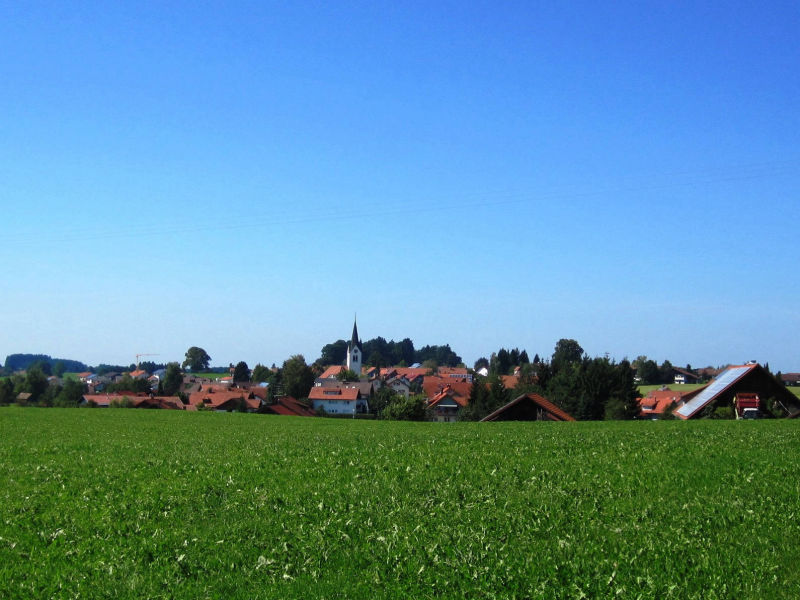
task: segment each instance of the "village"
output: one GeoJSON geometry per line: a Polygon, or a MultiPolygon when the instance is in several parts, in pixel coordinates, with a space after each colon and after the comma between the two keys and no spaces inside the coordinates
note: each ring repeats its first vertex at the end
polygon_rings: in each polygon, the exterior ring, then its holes
{"type": "MultiPolygon", "coordinates": [[[[475,367],[413,364],[382,367],[366,365],[363,348],[355,322],[342,364],[307,366],[301,357],[292,357],[282,369],[259,366],[251,370],[242,362],[223,373],[212,374],[179,369],[177,363],[150,370],[138,367],[127,372],[80,372],[74,376],[80,384],[80,395],[72,380],[72,398],[77,406],[105,408],[140,408],[193,411],[242,412],[290,416],[370,419],[425,420],[445,423],[466,420],[496,421],[511,420],[527,421],[538,420],[563,421],[584,420],[598,413],[576,412],[568,401],[548,398],[544,378],[552,379],[556,355],[550,364],[538,361],[510,366],[507,373],[491,374],[486,364],[475,367]],[[299,374],[291,381],[281,376],[289,363],[299,374]]],[[[671,381],[644,388],[648,393],[639,394],[641,368],[624,362],[609,367],[620,371],[629,384],[607,394],[616,398],[604,398],[600,418],[623,419],[766,418],[793,418],[800,415],[800,399],[788,388],[800,385],[800,373],[773,374],[755,361],[720,368],[690,369],[670,366],[662,376],[671,381]],[[622,407],[615,412],[608,410],[615,400],[620,400],[622,407]]],[[[36,403],[36,390],[26,388],[24,380],[17,376],[18,391],[13,398],[19,404],[36,403]]],[[[61,386],[61,380],[54,374],[47,378],[48,387],[61,386]]],[[[193,346],[187,354],[187,362],[195,351],[205,352],[193,346]]]]}

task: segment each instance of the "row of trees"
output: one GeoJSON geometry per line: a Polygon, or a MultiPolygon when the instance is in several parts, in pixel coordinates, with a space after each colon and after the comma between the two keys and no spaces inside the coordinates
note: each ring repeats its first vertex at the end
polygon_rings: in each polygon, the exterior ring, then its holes
{"type": "MultiPolygon", "coordinates": [[[[416,363],[427,363],[431,366],[447,366],[454,367],[463,363],[461,357],[454,352],[448,344],[442,345],[427,345],[416,350],[412,339],[406,338],[398,342],[379,337],[362,342],[362,349],[365,360],[364,364],[368,366],[382,367],[399,365],[406,366],[416,363]]],[[[314,363],[322,366],[342,364],[346,360],[347,352],[347,341],[341,339],[324,346],[321,350],[321,357],[314,363]]]]}
{"type": "Polygon", "coordinates": [[[506,389],[499,373],[490,374],[488,379],[478,377],[474,379],[468,406],[462,409],[461,418],[465,420],[479,420],[521,394],[533,392],[546,397],[578,420],[621,419],[633,419],[638,413],[638,389],[634,379],[634,371],[627,360],[616,362],[606,357],[589,358],[576,340],[562,338],[556,345],[550,361],[537,360],[533,363],[520,363],[520,380],[513,390],[506,389]]]}
{"type": "Polygon", "coordinates": [[[74,407],[78,405],[86,390],[86,386],[75,379],[66,379],[60,384],[51,385],[48,380],[48,376],[38,367],[28,368],[24,376],[16,375],[0,380],[0,404],[10,404],[16,402],[22,404],[33,404],[43,406],[51,406],[74,407]],[[18,399],[20,395],[30,395],[24,399],[18,399]]]}

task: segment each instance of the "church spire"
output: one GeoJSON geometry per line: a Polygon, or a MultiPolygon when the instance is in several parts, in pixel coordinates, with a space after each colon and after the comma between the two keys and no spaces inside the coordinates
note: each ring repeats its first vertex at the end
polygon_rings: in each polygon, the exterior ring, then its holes
{"type": "Polygon", "coordinates": [[[354,323],[352,335],[351,340],[351,349],[356,347],[361,348],[361,344],[358,335],[356,319],[354,316],[354,323]]]}

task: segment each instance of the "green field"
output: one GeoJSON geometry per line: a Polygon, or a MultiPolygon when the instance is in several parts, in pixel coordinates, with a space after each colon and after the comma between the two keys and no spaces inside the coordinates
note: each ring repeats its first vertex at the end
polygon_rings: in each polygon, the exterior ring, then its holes
{"type": "Polygon", "coordinates": [[[188,374],[197,378],[202,378],[216,380],[230,375],[229,372],[216,373],[218,372],[201,372],[192,374],[190,373],[188,374]]]}
{"type": "MultiPolygon", "coordinates": [[[[690,392],[708,384],[670,384],[666,386],[675,391],[684,392],[690,392]]],[[[657,384],[653,385],[642,385],[638,386],[639,392],[642,397],[646,396],[651,390],[657,390],[662,387],[663,384],[657,384]]]]}
{"type": "Polygon", "coordinates": [[[0,408],[0,598],[103,597],[152,598],[515,598],[796,598],[800,593],[800,573],[795,564],[800,547],[800,479],[797,475],[800,428],[799,421],[436,424],[277,417],[231,413],[195,413],[135,410],[24,409],[0,408]]]}

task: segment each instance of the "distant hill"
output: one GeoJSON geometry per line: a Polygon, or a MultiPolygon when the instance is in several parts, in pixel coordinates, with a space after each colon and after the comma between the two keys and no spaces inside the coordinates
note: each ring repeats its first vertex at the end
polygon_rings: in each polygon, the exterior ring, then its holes
{"type": "Polygon", "coordinates": [[[82,372],[88,370],[87,365],[79,361],[69,359],[53,358],[48,355],[40,354],[27,354],[21,353],[8,355],[5,360],[4,367],[7,372],[11,372],[19,370],[25,370],[31,365],[39,361],[47,362],[52,366],[59,362],[63,363],[65,372],[82,372]]]}

